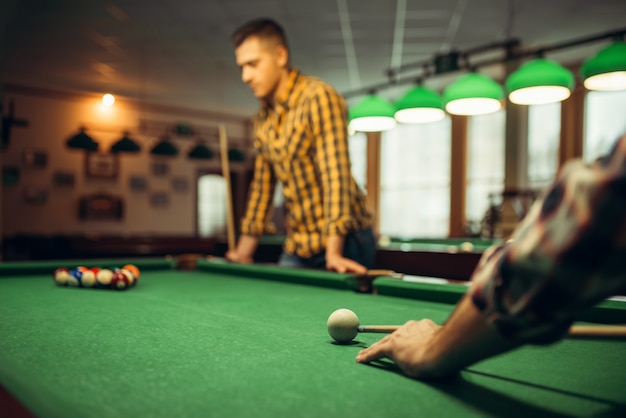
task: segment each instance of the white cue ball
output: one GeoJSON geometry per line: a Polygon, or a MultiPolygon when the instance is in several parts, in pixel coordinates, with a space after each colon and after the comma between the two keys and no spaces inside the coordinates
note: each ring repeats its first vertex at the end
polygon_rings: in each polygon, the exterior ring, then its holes
{"type": "Polygon", "coordinates": [[[460,250],[463,252],[472,252],[474,248],[473,244],[470,242],[463,242],[460,246],[460,250]]]}
{"type": "Polygon", "coordinates": [[[329,335],[336,341],[340,343],[347,343],[353,340],[356,335],[358,334],[359,320],[356,314],[352,311],[348,309],[343,308],[334,311],[329,317],[327,321],[327,327],[329,335]]]}

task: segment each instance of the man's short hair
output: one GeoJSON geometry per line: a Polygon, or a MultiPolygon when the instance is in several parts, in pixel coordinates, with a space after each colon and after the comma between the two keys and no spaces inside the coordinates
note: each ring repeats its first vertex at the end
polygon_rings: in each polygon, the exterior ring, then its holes
{"type": "Polygon", "coordinates": [[[251,36],[257,36],[262,39],[269,39],[273,40],[278,44],[283,45],[288,51],[287,39],[284,30],[281,25],[272,19],[266,18],[259,18],[247,22],[236,30],[231,37],[232,42],[237,49],[245,40],[251,36]]]}

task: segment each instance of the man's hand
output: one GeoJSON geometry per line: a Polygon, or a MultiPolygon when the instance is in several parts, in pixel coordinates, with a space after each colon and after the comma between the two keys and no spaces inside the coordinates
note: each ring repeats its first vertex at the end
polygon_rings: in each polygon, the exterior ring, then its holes
{"type": "Polygon", "coordinates": [[[256,250],[258,243],[259,238],[257,236],[243,235],[240,238],[236,248],[226,251],[225,258],[233,262],[239,263],[243,263],[248,264],[253,263],[253,255],[256,250]]]}
{"type": "Polygon", "coordinates": [[[253,258],[249,256],[245,256],[241,254],[236,250],[228,250],[225,255],[225,258],[230,261],[238,263],[249,264],[253,263],[253,258]]]}
{"type": "Polygon", "coordinates": [[[482,314],[474,305],[467,293],[457,305],[455,310],[443,326],[439,326],[429,319],[408,322],[397,330],[358,354],[356,361],[363,363],[383,358],[387,358],[395,362],[402,371],[409,376],[420,379],[434,379],[451,377],[463,368],[476,362],[510,350],[520,346],[522,342],[504,338],[492,327],[488,325],[482,314]]]}
{"type": "Polygon", "coordinates": [[[415,378],[425,379],[437,377],[443,377],[435,374],[428,355],[429,351],[428,348],[433,338],[433,336],[441,327],[429,319],[425,319],[418,321],[409,321],[391,334],[358,353],[356,358],[357,362],[366,363],[383,358],[387,358],[391,360],[408,376],[415,378]]]}
{"type": "Polygon", "coordinates": [[[344,257],[339,255],[326,255],[326,269],[336,271],[340,273],[346,273],[365,274],[367,271],[366,267],[355,261],[344,257]]]}

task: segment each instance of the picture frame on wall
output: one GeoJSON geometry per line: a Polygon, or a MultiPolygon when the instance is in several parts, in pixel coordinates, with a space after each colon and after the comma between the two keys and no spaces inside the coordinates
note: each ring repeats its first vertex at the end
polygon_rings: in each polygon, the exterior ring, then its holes
{"type": "Polygon", "coordinates": [[[48,198],[48,190],[44,186],[36,185],[28,185],[23,190],[23,199],[25,203],[32,205],[44,205],[48,198]]]}
{"type": "Polygon", "coordinates": [[[4,166],[2,169],[2,184],[6,186],[12,186],[18,184],[20,175],[19,168],[15,166],[4,166]]]}
{"type": "Polygon", "coordinates": [[[150,196],[150,203],[153,208],[166,208],[169,204],[169,197],[166,192],[159,191],[157,192],[153,192],[150,196]]]}
{"type": "Polygon", "coordinates": [[[45,168],[48,163],[48,155],[46,151],[42,150],[32,149],[29,148],[24,150],[23,155],[23,161],[25,166],[28,167],[39,169],[45,168]]]}
{"type": "Polygon", "coordinates": [[[80,198],[79,203],[79,219],[84,220],[92,220],[105,221],[109,220],[114,221],[118,221],[123,219],[124,211],[124,203],[121,197],[112,195],[107,193],[94,193],[96,194],[86,195],[80,198]]]}
{"type": "Polygon", "coordinates": [[[53,173],[53,181],[54,185],[61,187],[73,187],[75,184],[75,175],[73,172],[63,171],[57,171],[53,173]]]}
{"type": "Polygon", "coordinates": [[[187,178],[183,177],[176,177],[172,179],[172,187],[174,191],[179,192],[184,192],[188,191],[189,187],[189,184],[187,178]]]}
{"type": "Polygon", "coordinates": [[[151,168],[152,174],[157,177],[161,177],[165,176],[169,174],[169,167],[167,163],[163,162],[153,162],[151,168]]]}
{"type": "Polygon", "coordinates": [[[142,191],[146,191],[148,188],[148,182],[146,177],[144,176],[138,175],[134,175],[129,178],[129,185],[131,190],[139,192],[142,191]]]}
{"type": "Polygon", "coordinates": [[[114,179],[118,178],[119,167],[119,163],[117,154],[113,153],[87,152],[85,154],[85,175],[89,178],[114,179]]]}

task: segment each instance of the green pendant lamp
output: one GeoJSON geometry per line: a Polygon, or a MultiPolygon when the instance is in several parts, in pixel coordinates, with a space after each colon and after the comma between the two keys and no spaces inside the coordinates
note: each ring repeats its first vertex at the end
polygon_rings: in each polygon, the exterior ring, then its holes
{"type": "Polygon", "coordinates": [[[441,96],[433,90],[419,85],[409,91],[395,103],[396,111],[394,117],[399,123],[412,124],[427,123],[442,120],[445,116],[441,96]]]}
{"type": "Polygon", "coordinates": [[[130,136],[130,132],[124,132],[123,137],[114,143],[111,148],[111,151],[117,153],[121,152],[124,153],[138,153],[141,149],[140,145],[135,142],[130,136]]]}
{"type": "Polygon", "coordinates": [[[393,128],[396,124],[394,117],[395,110],[392,104],[385,100],[375,95],[370,95],[349,110],[350,129],[355,131],[368,132],[385,131],[393,128]]]}
{"type": "Polygon", "coordinates": [[[551,103],[562,101],[569,97],[574,86],[574,77],[572,73],[555,61],[543,58],[537,58],[525,63],[508,77],[506,81],[506,87],[509,94],[509,100],[513,103],[521,105],[535,105],[551,103]]]}
{"type": "Polygon", "coordinates": [[[584,62],[581,68],[581,74],[583,78],[585,87],[590,90],[605,91],[613,91],[626,89],[626,42],[616,42],[600,51],[596,56],[584,62]]]}
{"type": "Polygon", "coordinates": [[[178,155],[178,150],[176,146],[171,142],[167,136],[163,136],[157,144],[151,149],[150,153],[153,155],[166,156],[170,156],[172,157],[178,155]]]}
{"type": "Polygon", "coordinates": [[[99,143],[93,140],[86,132],[86,128],[80,126],[79,133],[71,137],[66,141],[66,145],[70,148],[77,149],[81,149],[89,151],[97,151],[99,147],[99,143]]]}
{"type": "Polygon", "coordinates": [[[208,160],[213,158],[214,154],[212,150],[205,145],[199,141],[188,153],[188,157],[192,159],[196,159],[200,160],[203,159],[208,160]]]}
{"type": "Polygon", "coordinates": [[[468,116],[486,114],[495,112],[501,109],[504,96],[504,92],[502,87],[492,79],[480,73],[473,72],[462,76],[444,90],[443,99],[446,111],[451,114],[468,116]]]}

